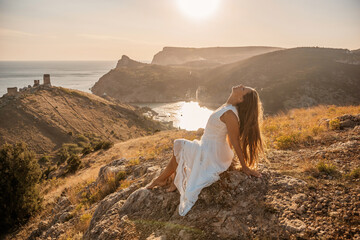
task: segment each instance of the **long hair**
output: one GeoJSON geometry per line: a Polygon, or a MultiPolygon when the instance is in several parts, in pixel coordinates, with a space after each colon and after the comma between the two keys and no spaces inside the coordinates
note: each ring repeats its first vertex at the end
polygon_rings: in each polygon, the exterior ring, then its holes
{"type": "Polygon", "coordinates": [[[261,123],[262,125],[263,113],[262,104],[259,97],[257,90],[253,89],[243,97],[243,101],[236,105],[240,121],[240,142],[245,162],[248,167],[252,168],[257,166],[259,159],[259,153],[263,151],[263,144],[262,135],[260,129],[261,123]]]}

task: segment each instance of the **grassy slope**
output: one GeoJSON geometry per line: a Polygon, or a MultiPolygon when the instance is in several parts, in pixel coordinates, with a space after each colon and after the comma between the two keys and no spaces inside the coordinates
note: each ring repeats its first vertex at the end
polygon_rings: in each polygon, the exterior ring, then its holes
{"type": "Polygon", "coordinates": [[[146,119],[137,112],[136,108],[130,105],[112,102],[94,95],[76,90],[72,90],[60,87],[53,87],[50,89],[37,89],[34,93],[26,92],[21,97],[12,100],[0,108],[0,143],[8,142],[11,143],[22,140],[29,144],[30,148],[38,153],[51,152],[57,150],[64,142],[72,142],[75,135],[89,133],[111,141],[123,141],[131,138],[143,136],[152,133],[157,129],[165,129],[163,125],[146,119]]]}
{"type": "MultiPolygon", "coordinates": [[[[346,175],[360,166],[358,155],[358,150],[344,148],[336,151],[330,146],[360,140],[358,134],[352,130],[342,131],[325,128],[321,124],[323,118],[332,118],[345,114],[360,114],[360,106],[347,107],[322,106],[314,108],[295,110],[287,114],[269,117],[264,121],[263,132],[266,137],[267,143],[265,151],[265,155],[269,162],[262,159],[262,163],[266,164],[271,168],[283,174],[295,176],[308,182],[309,186],[308,193],[316,198],[324,197],[329,198],[326,194],[334,195],[334,191],[345,191],[344,195],[340,195],[336,198],[347,198],[346,192],[352,192],[345,189],[357,189],[358,183],[347,179],[346,175]],[[305,136],[312,135],[311,142],[302,141],[298,139],[288,145],[279,145],[279,137],[291,135],[291,131],[298,131],[305,136]],[[320,124],[321,130],[315,130],[320,124]],[[329,180],[328,176],[335,177],[329,180]]],[[[101,166],[112,161],[123,157],[129,160],[129,164],[137,164],[141,161],[150,161],[165,166],[171,156],[173,140],[179,138],[185,138],[191,140],[201,137],[194,132],[174,130],[158,132],[152,136],[142,137],[115,144],[110,150],[91,153],[82,160],[88,167],[79,171],[77,174],[64,179],[52,180],[43,183],[42,188],[48,206],[42,214],[46,214],[54,203],[55,199],[67,188],[67,195],[79,209],[76,213],[79,216],[90,216],[88,220],[78,222],[79,226],[74,226],[74,229],[66,229],[66,236],[71,237],[78,233],[77,227],[81,226],[81,229],[86,229],[95,205],[86,206],[82,205],[77,193],[95,179],[98,171],[101,166]]],[[[35,228],[34,224],[41,218],[41,214],[22,230],[18,236],[25,236],[35,228]]],[[[339,222],[341,227],[346,229],[358,221],[355,216],[345,223],[339,222]]],[[[312,212],[306,221],[311,221],[324,217],[319,213],[312,212]]],[[[347,200],[335,200],[346,213],[347,209],[347,200]]],[[[303,140],[310,140],[306,136],[303,140]]]]}

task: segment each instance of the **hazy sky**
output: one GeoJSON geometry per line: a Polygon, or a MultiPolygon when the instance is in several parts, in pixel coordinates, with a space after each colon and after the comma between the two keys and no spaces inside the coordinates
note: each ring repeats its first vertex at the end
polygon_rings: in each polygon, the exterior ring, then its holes
{"type": "Polygon", "coordinates": [[[210,14],[201,18],[194,16],[202,14],[207,8],[208,0],[196,0],[191,2],[200,1],[199,5],[182,6],[179,0],[103,0],[0,0],[0,60],[117,60],[124,54],[136,60],[151,60],[153,56],[165,46],[194,47],[229,46],[275,46],[279,47],[316,46],[355,49],[360,48],[360,0],[210,0],[218,3],[210,14]]]}

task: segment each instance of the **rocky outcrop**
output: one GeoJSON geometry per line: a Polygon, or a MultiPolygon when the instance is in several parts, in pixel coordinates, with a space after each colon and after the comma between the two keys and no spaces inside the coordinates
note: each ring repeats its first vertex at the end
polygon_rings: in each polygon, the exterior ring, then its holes
{"type": "Polygon", "coordinates": [[[117,67],[100,78],[91,89],[93,93],[99,96],[110,96],[124,102],[131,102],[135,103],[142,102],[167,102],[187,100],[194,100],[195,96],[196,86],[199,76],[198,72],[185,67],[171,67],[139,63],[124,56],[119,61],[117,67]]]}
{"type": "Polygon", "coordinates": [[[29,235],[28,239],[58,239],[61,235],[65,233],[66,229],[73,225],[76,220],[73,217],[71,213],[75,207],[71,203],[64,193],[58,200],[57,203],[49,215],[52,216],[48,218],[41,220],[38,225],[36,230],[35,230],[29,235]]]}
{"type": "Polygon", "coordinates": [[[123,55],[121,59],[118,62],[116,68],[126,67],[130,68],[134,68],[144,66],[148,65],[140,62],[138,62],[133,60],[128,57],[129,56],[123,55]]]}
{"type": "MultiPolygon", "coordinates": [[[[262,178],[250,178],[237,170],[230,170],[222,174],[220,180],[207,188],[203,189],[196,204],[184,218],[178,214],[179,195],[177,192],[167,193],[162,189],[149,190],[144,187],[138,189],[129,194],[130,189],[124,189],[110,195],[99,203],[89,227],[85,234],[83,239],[118,239],[147,238],[165,236],[171,239],[204,239],[208,238],[215,239],[247,239],[253,236],[274,237],[278,234],[284,237],[291,233],[303,233],[308,226],[300,219],[292,217],[280,219],[276,211],[282,211],[304,200],[304,193],[297,193],[307,184],[303,181],[292,177],[280,175],[262,166],[261,170],[263,174],[262,178]]],[[[147,175],[155,173],[151,171],[144,174],[144,184],[151,180],[147,175]]],[[[297,212],[302,212],[294,207],[297,212]]]]}
{"type": "Polygon", "coordinates": [[[356,126],[360,125],[360,114],[356,115],[355,115],[345,114],[347,115],[343,115],[336,118],[337,119],[339,120],[339,128],[341,129],[350,128],[354,128],[356,126]]]}

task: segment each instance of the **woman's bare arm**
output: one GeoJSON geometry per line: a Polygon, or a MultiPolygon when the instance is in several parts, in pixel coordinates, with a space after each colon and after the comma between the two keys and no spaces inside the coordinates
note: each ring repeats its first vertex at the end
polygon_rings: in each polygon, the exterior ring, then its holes
{"type": "Polygon", "coordinates": [[[252,175],[257,177],[261,177],[261,174],[254,170],[249,169],[244,160],[244,159],[240,143],[240,138],[239,140],[240,135],[239,124],[238,119],[234,112],[231,111],[231,110],[227,110],[220,118],[220,120],[223,121],[226,125],[228,133],[229,138],[232,146],[233,146],[236,153],[242,166],[242,171],[243,171],[248,175],[252,175]]]}
{"type": "Polygon", "coordinates": [[[240,142],[239,135],[240,137],[239,129],[239,125],[238,120],[235,114],[230,110],[229,110],[223,114],[220,118],[220,120],[224,122],[226,125],[230,142],[232,146],[233,146],[236,153],[243,168],[247,168],[246,164],[244,161],[243,154],[240,146],[240,142]]]}

